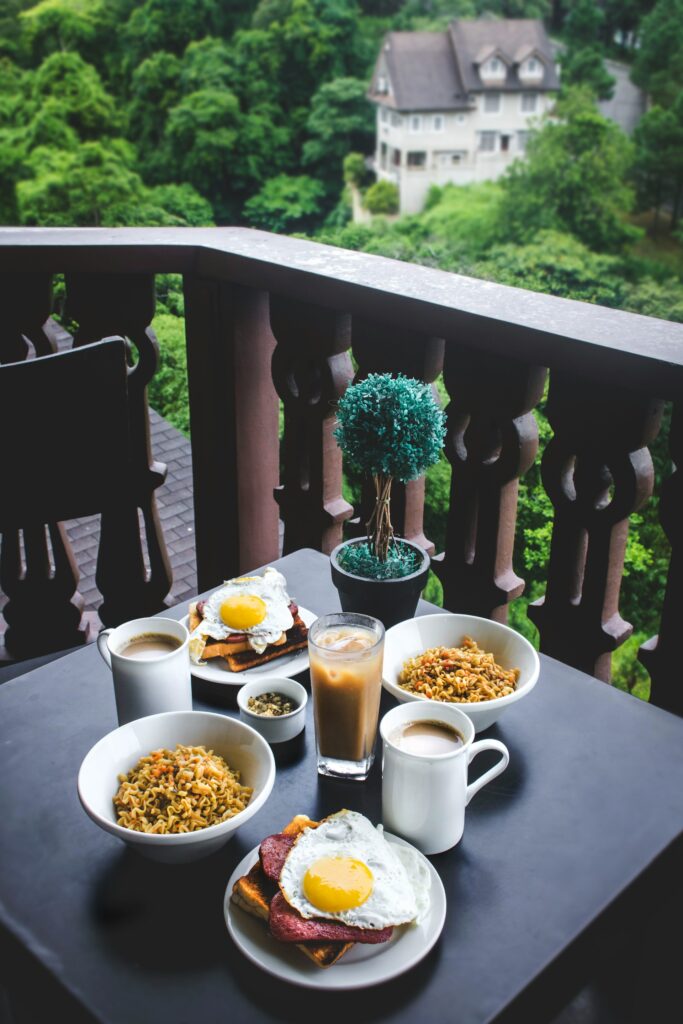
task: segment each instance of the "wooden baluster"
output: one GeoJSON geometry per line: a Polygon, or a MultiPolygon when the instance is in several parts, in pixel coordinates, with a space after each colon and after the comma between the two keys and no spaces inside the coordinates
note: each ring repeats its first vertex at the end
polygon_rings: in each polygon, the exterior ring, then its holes
{"type": "Polygon", "coordinates": [[[679,400],[674,405],[669,437],[669,447],[675,470],[663,483],[659,507],[661,524],[671,544],[671,555],[658,635],[651,638],[640,647],[639,657],[649,672],[651,679],[650,702],[683,716],[683,684],[681,674],[678,630],[680,626],[683,603],[683,486],[683,462],[683,403],[679,400]]]}
{"type": "Polygon", "coordinates": [[[137,358],[128,375],[129,420],[132,458],[130,487],[115,507],[102,513],[96,580],[104,601],[98,610],[104,625],[115,625],[125,620],[158,612],[166,606],[164,599],[170,590],[172,575],[157,511],[154,491],[162,484],[166,474],[166,465],[152,460],[146,388],[158,365],[159,345],[150,324],[154,314],[154,276],[145,274],[66,274],[67,312],[79,325],[74,338],[74,348],[111,335],[125,336],[136,350],[137,358]],[[143,516],[149,569],[145,566],[138,511],[143,516]]]}
{"type": "Polygon", "coordinates": [[[538,446],[538,431],[532,410],[542,396],[546,373],[544,368],[526,365],[514,359],[493,357],[454,343],[447,344],[443,379],[451,400],[447,408],[446,454],[452,466],[451,488],[445,554],[433,564],[444,588],[444,606],[453,611],[474,614],[505,622],[508,603],[523,592],[525,582],[514,573],[512,565],[519,478],[532,465],[538,446]]]}
{"type": "Polygon", "coordinates": [[[271,360],[275,344],[268,322],[268,297],[262,292],[209,279],[186,275],[184,283],[193,466],[197,566],[200,591],[278,558],[278,509],[272,494],[279,480],[278,403],[271,376],[271,360]]]}
{"type": "Polygon", "coordinates": [[[348,315],[317,307],[276,295],[271,295],[270,320],[277,344],[273,358],[273,378],[284,407],[283,482],[275,494],[285,526],[284,554],[308,546],[329,553],[342,540],[342,524],[353,514],[353,508],[342,497],[342,466],[341,453],[333,436],[336,423],[335,404],[354,375],[348,351],[350,340],[350,319],[348,315]]]}
{"type": "MultiPolygon", "coordinates": [[[[353,353],[359,368],[353,382],[360,381],[372,373],[384,373],[401,374],[430,383],[436,380],[443,367],[444,343],[442,339],[367,321],[354,317],[352,329],[353,353]]],[[[391,507],[392,523],[396,535],[416,543],[429,553],[434,554],[434,544],[425,536],[423,526],[425,486],[425,477],[404,484],[397,481],[392,484],[391,507]]],[[[375,501],[375,492],[371,481],[364,481],[358,517],[351,532],[362,537],[366,531],[365,524],[371,516],[375,501]]],[[[434,397],[439,402],[435,388],[434,397]]]]}
{"type": "MultiPolygon", "coordinates": [[[[0,586],[8,599],[3,612],[6,623],[5,646],[8,653],[17,658],[40,655],[83,643],[88,639],[89,627],[82,619],[83,599],[77,589],[79,575],[68,538],[61,523],[28,526],[23,532],[15,529],[3,532],[0,550],[0,586]],[[40,629],[36,628],[36,609],[40,615],[40,629]]],[[[29,353],[26,337],[33,343],[38,355],[48,354],[55,349],[43,329],[52,308],[52,280],[49,274],[4,274],[0,280],[0,306],[3,316],[3,326],[0,335],[0,363],[22,362],[29,353]]],[[[39,420],[40,409],[34,413],[39,420]]]]}
{"type": "Polygon", "coordinates": [[[661,403],[640,393],[564,372],[552,373],[547,412],[554,434],[543,456],[542,481],[555,509],[546,594],[529,608],[529,615],[539,627],[541,651],[608,682],[610,678],[611,654],[630,634],[633,628],[620,617],[618,604],[629,518],[651,494],[654,475],[647,444],[655,438],[661,416],[661,403]]]}
{"type": "Polygon", "coordinates": [[[8,273],[0,276],[0,308],[2,312],[2,329],[0,333],[0,363],[9,363],[23,361],[29,353],[26,337],[32,342],[38,355],[50,354],[56,349],[45,333],[43,326],[50,315],[52,307],[52,275],[45,273],[8,273]]]}

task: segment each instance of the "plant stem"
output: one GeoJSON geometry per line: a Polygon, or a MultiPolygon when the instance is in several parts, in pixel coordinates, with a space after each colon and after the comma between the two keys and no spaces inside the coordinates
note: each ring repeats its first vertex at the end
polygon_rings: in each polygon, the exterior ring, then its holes
{"type": "Polygon", "coordinates": [[[368,542],[377,558],[382,562],[387,561],[389,547],[394,536],[390,515],[390,497],[392,482],[392,477],[381,474],[373,474],[373,480],[376,494],[374,510],[370,519],[366,524],[368,542]]]}

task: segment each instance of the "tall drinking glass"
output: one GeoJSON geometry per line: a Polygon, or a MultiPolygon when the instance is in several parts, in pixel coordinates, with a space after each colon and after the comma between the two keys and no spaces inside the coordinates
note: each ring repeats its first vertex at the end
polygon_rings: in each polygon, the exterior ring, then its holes
{"type": "Polygon", "coordinates": [[[371,616],[343,612],[329,614],[318,618],[309,629],[308,640],[319,774],[349,779],[365,780],[373,762],[382,682],[383,652],[385,631],[381,622],[371,616]]]}

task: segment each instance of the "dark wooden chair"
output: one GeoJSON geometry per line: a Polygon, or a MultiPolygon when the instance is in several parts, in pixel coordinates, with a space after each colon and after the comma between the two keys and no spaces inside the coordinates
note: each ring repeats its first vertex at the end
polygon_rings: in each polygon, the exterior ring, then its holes
{"type": "Polygon", "coordinates": [[[154,501],[154,491],[165,478],[165,466],[149,462],[145,388],[148,373],[140,372],[141,358],[133,368],[128,365],[128,343],[121,337],[111,337],[56,354],[40,355],[36,344],[36,358],[23,358],[18,347],[0,367],[0,435],[3,439],[0,485],[0,587],[8,599],[3,613],[7,624],[5,647],[11,658],[35,657],[87,641],[89,625],[83,617],[83,600],[77,589],[79,575],[63,521],[96,513],[102,515],[96,581],[104,599],[98,613],[107,626],[161,609],[172,580],[154,501]],[[138,510],[142,513],[149,565],[145,563],[138,510]]]}

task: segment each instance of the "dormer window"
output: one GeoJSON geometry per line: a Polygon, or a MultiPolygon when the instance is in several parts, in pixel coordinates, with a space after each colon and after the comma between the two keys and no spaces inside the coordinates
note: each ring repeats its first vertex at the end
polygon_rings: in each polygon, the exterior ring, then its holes
{"type": "Polygon", "coordinates": [[[507,67],[504,61],[500,57],[492,56],[481,63],[480,68],[480,76],[483,81],[490,82],[499,82],[504,80],[507,75],[507,67]]]}
{"type": "Polygon", "coordinates": [[[388,83],[386,75],[378,75],[377,79],[376,90],[378,94],[386,94],[388,90],[388,83]]]}
{"type": "Polygon", "coordinates": [[[538,57],[530,56],[523,61],[519,66],[519,77],[522,81],[529,82],[539,82],[544,76],[544,66],[542,62],[538,57]]]}

